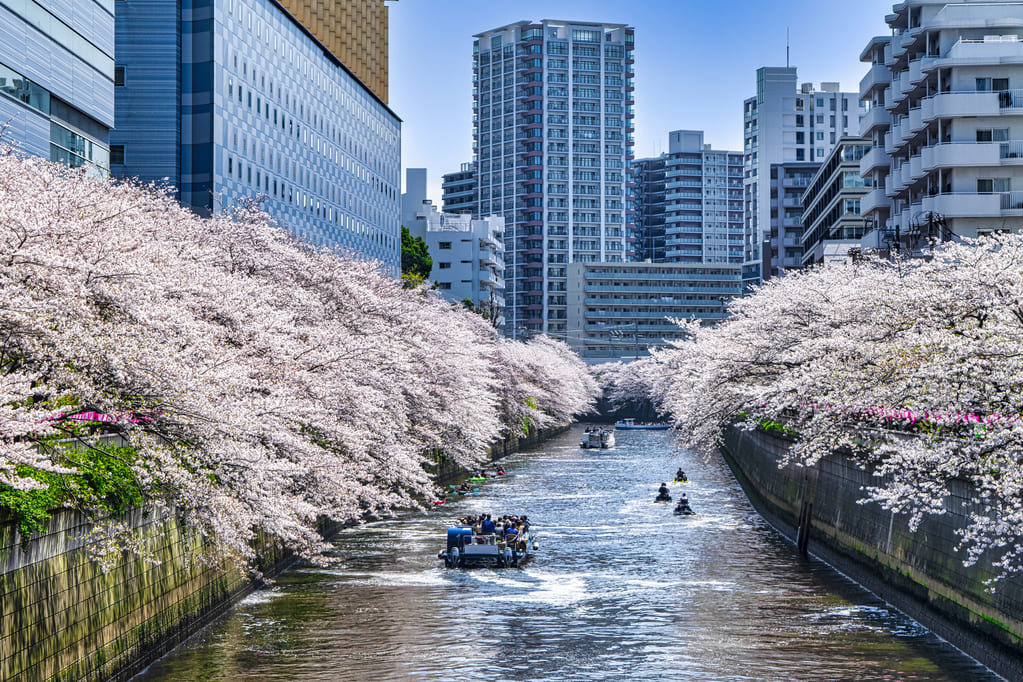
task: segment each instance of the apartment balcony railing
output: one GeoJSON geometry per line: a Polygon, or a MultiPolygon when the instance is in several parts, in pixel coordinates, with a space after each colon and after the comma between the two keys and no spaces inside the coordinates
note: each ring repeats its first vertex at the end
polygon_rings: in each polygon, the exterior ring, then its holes
{"type": "Polygon", "coordinates": [[[867,73],[860,81],[860,97],[865,99],[875,87],[888,86],[891,82],[891,75],[889,69],[882,64],[876,64],[871,66],[867,73]]]}
{"type": "Polygon", "coordinates": [[[890,157],[883,148],[873,147],[860,159],[860,174],[865,177],[871,172],[876,169],[889,167],[890,163],[890,157]]]}
{"type": "Polygon", "coordinates": [[[996,218],[1006,216],[1023,216],[1023,190],[997,193],[946,193],[923,197],[920,210],[934,212],[949,218],[967,217],[984,218],[996,218]]]}
{"type": "Polygon", "coordinates": [[[891,114],[888,110],[878,105],[870,110],[860,118],[860,136],[869,137],[869,133],[875,128],[890,126],[892,121],[891,114]]]}
{"type": "Polygon", "coordinates": [[[892,205],[882,188],[875,188],[860,199],[860,213],[865,216],[880,209],[888,209],[892,205]]]}

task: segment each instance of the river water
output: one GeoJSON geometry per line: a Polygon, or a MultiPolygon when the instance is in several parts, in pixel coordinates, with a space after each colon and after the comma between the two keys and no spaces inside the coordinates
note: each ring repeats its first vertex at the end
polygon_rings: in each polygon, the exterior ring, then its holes
{"type": "Polygon", "coordinates": [[[290,570],[272,586],[247,598],[218,621],[135,679],[142,680],[654,680],[989,680],[1000,679],[820,562],[800,558],[793,547],[756,515],[724,463],[673,450],[667,432],[618,432],[618,446],[611,451],[580,450],[578,427],[532,451],[504,459],[507,475],[481,485],[480,495],[426,512],[359,526],[337,536],[329,566],[290,570]],[[476,512],[529,514],[540,547],[522,569],[447,570],[437,558],[450,520],[476,512]],[[692,483],[671,489],[674,496],[684,487],[698,516],[674,517],[670,505],[652,503],[657,488],[681,465],[692,483]]]}

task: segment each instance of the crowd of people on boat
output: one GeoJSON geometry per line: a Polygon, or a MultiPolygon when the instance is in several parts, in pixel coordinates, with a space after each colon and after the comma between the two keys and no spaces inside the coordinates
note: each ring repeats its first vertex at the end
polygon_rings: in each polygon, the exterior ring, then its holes
{"type": "Polygon", "coordinates": [[[475,536],[495,535],[499,540],[511,541],[521,536],[529,527],[528,516],[504,515],[495,520],[489,512],[478,516],[471,516],[463,517],[458,521],[462,527],[471,527],[475,536]]]}

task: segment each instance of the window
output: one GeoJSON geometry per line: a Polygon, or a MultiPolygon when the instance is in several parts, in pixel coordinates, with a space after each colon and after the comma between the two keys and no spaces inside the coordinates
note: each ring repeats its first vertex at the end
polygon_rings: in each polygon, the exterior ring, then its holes
{"type": "Polygon", "coordinates": [[[820,148],[816,150],[818,154],[816,154],[818,158],[823,158],[824,156],[824,151],[826,150],[820,148]]]}
{"type": "Polygon", "coordinates": [[[804,116],[802,115],[796,115],[796,126],[798,127],[802,127],[805,125],[804,120],[804,116]]]}
{"type": "Polygon", "coordinates": [[[1003,178],[977,178],[977,192],[980,194],[988,194],[996,192],[1006,192],[1010,191],[1010,178],[1007,177],[1003,178]]]}
{"type": "Polygon", "coordinates": [[[438,268],[441,269],[450,269],[451,267],[451,263],[449,262],[442,262],[438,263],[438,268]]]}
{"type": "Polygon", "coordinates": [[[1009,86],[1009,78],[976,78],[976,89],[978,92],[989,91],[999,91],[1008,90],[1009,86]]]}
{"type": "Polygon", "coordinates": [[[438,245],[438,249],[441,250],[450,250],[452,247],[452,242],[439,242],[438,245]]]}
{"type": "Polygon", "coordinates": [[[805,160],[805,150],[803,149],[797,149],[796,152],[796,159],[797,161],[801,161],[805,160]]]}
{"type": "Polygon", "coordinates": [[[1001,142],[1008,141],[1009,137],[1009,129],[977,129],[976,134],[976,142],[1001,142]]]}
{"type": "Polygon", "coordinates": [[[796,134],[796,144],[803,144],[805,143],[805,139],[804,132],[802,131],[797,131],[796,134]]]}
{"type": "Polygon", "coordinates": [[[124,156],[124,145],[110,145],[110,163],[113,164],[123,165],[125,163],[124,156]]]}
{"type": "Polygon", "coordinates": [[[449,290],[452,288],[452,284],[449,282],[438,282],[436,287],[440,290],[449,290]]]}
{"type": "Polygon", "coordinates": [[[823,131],[819,131],[817,132],[816,133],[816,140],[821,141],[825,140],[824,139],[824,133],[823,131]]]}
{"type": "Polygon", "coordinates": [[[115,66],[114,73],[114,86],[125,86],[125,67],[121,66],[115,66]]]}

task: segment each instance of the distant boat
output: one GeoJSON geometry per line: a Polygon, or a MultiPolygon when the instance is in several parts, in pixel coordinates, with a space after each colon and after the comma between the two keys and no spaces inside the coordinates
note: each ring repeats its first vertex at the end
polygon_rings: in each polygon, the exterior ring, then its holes
{"type": "Polygon", "coordinates": [[[626,418],[615,423],[615,428],[619,430],[666,430],[672,427],[670,424],[654,423],[643,423],[637,424],[633,418],[626,418]]]}
{"type": "Polygon", "coordinates": [[[615,447],[615,437],[614,430],[593,428],[586,431],[582,434],[582,440],[579,447],[586,448],[593,448],[595,449],[602,448],[606,449],[615,447]]]}

